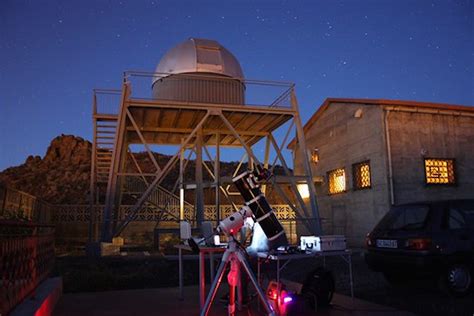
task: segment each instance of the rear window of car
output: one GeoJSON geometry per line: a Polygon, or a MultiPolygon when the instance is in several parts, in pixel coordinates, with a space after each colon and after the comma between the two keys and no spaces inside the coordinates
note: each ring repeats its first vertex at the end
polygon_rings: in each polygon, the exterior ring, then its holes
{"type": "Polygon", "coordinates": [[[416,230],[423,229],[426,225],[428,219],[430,208],[426,205],[408,205],[404,206],[396,206],[391,208],[391,209],[385,216],[377,227],[377,229],[382,230],[416,230]]]}
{"type": "Polygon", "coordinates": [[[474,227],[474,201],[464,201],[460,202],[456,201],[451,204],[449,208],[446,223],[449,228],[457,228],[470,227],[474,227]]]}

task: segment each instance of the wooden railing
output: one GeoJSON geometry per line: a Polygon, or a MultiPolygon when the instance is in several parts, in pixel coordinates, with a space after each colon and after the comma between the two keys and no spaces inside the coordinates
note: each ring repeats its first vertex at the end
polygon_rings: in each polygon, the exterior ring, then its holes
{"type": "Polygon", "coordinates": [[[54,226],[38,224],[27,222],[0,220],[0,315],[7,315],[17,305],[34,292],[37,287],[43,280],[47,278],[53,267],[54,263],[54,226]]]}

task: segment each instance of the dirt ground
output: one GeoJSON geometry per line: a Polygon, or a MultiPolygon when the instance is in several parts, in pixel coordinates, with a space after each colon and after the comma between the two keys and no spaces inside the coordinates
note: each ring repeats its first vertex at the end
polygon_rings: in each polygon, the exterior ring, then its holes
{"type": "MultiPolygon", "coordinates": [[[[65,293],[105,291],[114,290],[174,287],[178,285],[178,260],[164,258],[159,256],[138,253],[125,256],[104,258],[97,260],[92,260],[82,256],[68,256],[57,258],[55,274],[63,276],[65,293]]],[[[357,251],[352,258],[355,297],[368,301],[421,315],[474,315],[474,293],[462,298],[455,298],[447,296],[439,291],[433,282],[425,281],[414,281],[404,286],[394,288],[385,281],[382,274],[373,272],[368,269],[361,253],[357,251]]],[[[332,271],[336,280],[336,292],[346,295],[350,295],[348,266],[340,257],[326,258],[326,267],[332,271]]],[[[321,264],[322,260],[307,259],[290,262],[286,267],[282,276],[290,279],[321,264]]],[[[198,281],[198,263],[196,259],[187,258],[184,263],[184,285],[196,285],[198,281]]]]}

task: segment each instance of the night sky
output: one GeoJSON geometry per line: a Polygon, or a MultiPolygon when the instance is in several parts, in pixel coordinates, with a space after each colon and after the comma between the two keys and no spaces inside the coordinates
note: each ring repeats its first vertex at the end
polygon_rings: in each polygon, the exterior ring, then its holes
{"type": "Polygon", "coordinates": [[[428,101],[457,104],[474,105],[474,1],[421,1],[381,0],[361,1],[135,1],[45,1],[1,0],[0,6],[0,170],[23,162],[28,155],[43,155],[51,139],[61,134],[74,134],[90,140],[92,135],[91,102],[93,88],[119,88],[124,70],[153,71],[161,57],[169,48],[190,37],[215,39],[228,48],[240,61],[247,79],[295,81],[304,123],[327,97],[377,98],[428,101]]]}

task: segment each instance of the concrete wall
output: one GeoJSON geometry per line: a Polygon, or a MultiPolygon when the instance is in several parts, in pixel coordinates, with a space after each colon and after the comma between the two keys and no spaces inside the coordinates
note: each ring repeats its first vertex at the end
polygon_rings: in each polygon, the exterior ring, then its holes
{"type": "Polygon", "coordinates": [[[388,122],[389,127],[393,166],[395,204],[417,201],[449,199],[474,198],[474,117],[423,113],[396,112],[390,111],[388,122]],[[457,184],[453,186],[443,185],[425,185],[424,159],[423,155],[430,158],[455,158],[455,174],[457,184]]]}
{"type": "MultiPolygon", "coordinates": [[[[323,225],[324,234],[345,234],[351,246],[362,246],[366,233],[370,231],[379,219],[385,214],[389,207],[387,182],[383,118],[383,111],[380,107],[355,104],[332,104],[322,115],[306,134],[307,145],[310,152],[315,148],[319,149],[320,160],[317,164],[311,163],[314,176],[321,176],[325,179],[323,183],[316,183],[316,193],[321,217],[327,219],[328,224],[323,225]],[[352,165],[370,159],[371,175],[371,188],[363,190],[353,190],[352,165]],[[341,167],[345,168],[346,180],[346,192],[330,195],[328,189],[327,172],[341,167]],[[355,118],[354,114],[359,109],[363,110],[361,118],[355,118]]],[[[297,172],[301,170],[301,158],[297,150],[295,168],[297,172]]]]}

